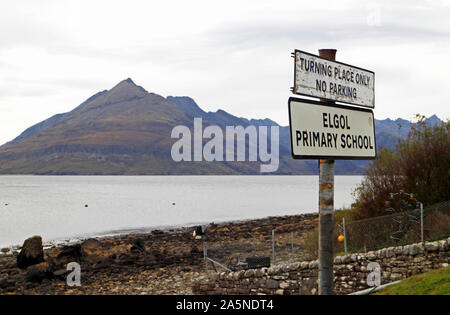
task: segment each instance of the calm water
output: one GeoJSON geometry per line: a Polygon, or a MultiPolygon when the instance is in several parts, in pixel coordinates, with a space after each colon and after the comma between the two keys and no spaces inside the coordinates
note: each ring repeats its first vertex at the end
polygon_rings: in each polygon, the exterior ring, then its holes
{"type": "MultiPolygon", "coordinates": [[[[0,176],[0,245],[21,244],[25,238],[34,235],[41,235],[45,241],[100,235],[107,235],[146,229],[153,227],[190,225],[196,223],[205,223],[303,213],[317,211],[318,197],[318,176],[0,176]]],[[[335,208],[350,205],[353,200],[351,192],[362,180],[362,176],[335,176],[335,208]]]]}

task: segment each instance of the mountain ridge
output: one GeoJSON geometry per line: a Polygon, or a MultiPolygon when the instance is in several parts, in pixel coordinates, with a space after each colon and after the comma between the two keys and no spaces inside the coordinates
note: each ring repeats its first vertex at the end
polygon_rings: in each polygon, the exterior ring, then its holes
{"type": "MultiPolygon", "coordinates": [[[[120,82],[109,90],[104,90],[93,95],[69,112],[55,115],[28,128],[17,137],[0,147],[0,173],[5,174],[187,174],[259,174],[259,162],[212,162],[204,163],[182,162],[177,163],[170,159],[170,148],[176,140],[170,137],[173,127],[180,125],[192,127],[194,117],[202,117],[204,126],[217,125],[223,128],[228,125],[257,126],[279,126],[276,122],[270,119],[249,119],[235,116],[221,109],[214,112],[206,112],[189,96],[170,96],[164,97],[147,91],[129,78],[120,82]]],[[[288,126],[280,126],[280,170],[273,174],[317,174],[317,161],[309,160],[293,160],[290,155],[290,138],[288,126]]],[[[395,120],[375,120],[377,135],[377,143],[392,146],[398,138],[404,136],[404,129],[396,132],[392,128],[400,122],[410,127],[412,123],[405,120],[395,120]]],[[[336,161],[336,174],[362,174],[368,165],[368,161],[336,161]]],[[[428,118],[435,124],[439,119],[435,115],[428,118]]]]}

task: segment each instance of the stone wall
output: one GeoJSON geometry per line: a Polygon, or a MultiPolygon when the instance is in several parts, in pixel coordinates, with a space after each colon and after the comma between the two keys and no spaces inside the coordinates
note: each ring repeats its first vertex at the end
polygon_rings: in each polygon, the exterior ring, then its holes
{"type": "MultiPolygon", "coordinates": [[[[367,284],[367,277],[370,273],[367,269],[367,265],[371,262],[379,262],[381,269],[381,283],[383,284],[406,278],[416,274],[443,267],[448,267],[449,257],[450,238],[444,240],[422,244],[420,243],[396,247],[392,247],[366,253],[362,253],[336,257],[334,261],[334,286],[335,294],[346,294],[369,288],[367,284]]],[[[300,262],[260,269],[244,270],[227,273],[223,272],[208,275],[196,280],[193,285],[193,294],[218,294],[222,295],[237,294],[248,294],[252,295],[263,294],[306,295],[317,294],[318,260],[308,262],[300,262]]]]}

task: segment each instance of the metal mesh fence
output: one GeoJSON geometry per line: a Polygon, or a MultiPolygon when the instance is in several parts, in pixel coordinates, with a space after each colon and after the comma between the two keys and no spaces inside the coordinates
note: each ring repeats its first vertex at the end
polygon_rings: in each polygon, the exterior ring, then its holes
{"type": "MultiPolygon", "coordinates": [[[[208,264],[210,270],[220,271],[225,267],[230,270],[236,270],[250,268],[255,261],[259,261],[263,265],[269,261],[271,265],[299,261],[317,259],[318,230],[296,230],[296,224],[290,224],[289,228],[273,225],[260,231],[258,227],[249,232],[245,232],[238,230],[227,230],[215,233],[213,238],[206,238],[207,256],[210,260],[208,264]],[[214,265],[213,261],[219,263],[214,265]]],[[[335,222],[334,236],[334,255],[345,255],[345,245],[348,253],[365,252],[388,247],[420,242],[422,235],[420,209],[367,219],[345,223],[345,242],[338,242],[338,236],[343,234],[344,227],[342,222],[335,222]]],[[[429,241],[441,239],[450,236],[450,201],[423,208],[423,234],[424,240],[429,241]]]]}
{"type": "MultiPolygon", "coordinates": [[[[345,236],[348,253],[363,252],[375,250],[393,246],[398,246],[413,243],[421,242],[422,238],[422,226],[420,209],[411,210],[388,215],[362,220],[350,222],[345,224],[345,236]]],[[[450,200],[427,207],[423,209],[423,235],[424,241],[430,241],[444,238],[450,236],[450,200]]],[[[335,240],[337,239],[338,235],[342,235],[344,228],[342,222],[336,222],[335,227],[335,240]]],[[[336,241],[334,248],[336,254],[345,252],[345,243],[340,243],[336,241]]]]}
{"type": "MultiPolygon", "coordinates": [[[[247,238],[243,239],[234,239],[231,236],[219,241],[209,242],[206,240],[208,257],[231,270],[235,270],[244,269],[252,267],[252,260],[258,259],[265,262],[269,261],[269,265],[261,261],[261,267],[286,262],[302,260],[306,258],[303,249],[304,233],[292,232],[278,233],[274,230],[272,234],[271,232],[249,234],[247,238]]],[[[210,261],[210,269],[218,271],[223,268],[218,265],[210,261]]]]}

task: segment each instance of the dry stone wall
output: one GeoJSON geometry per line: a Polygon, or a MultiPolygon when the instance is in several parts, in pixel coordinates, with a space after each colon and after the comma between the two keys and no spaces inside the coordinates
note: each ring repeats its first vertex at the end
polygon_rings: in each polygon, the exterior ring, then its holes
{"type": "MultiPolygon", "coordinates": [[[[369,288],[367,278],[370,272],[367,267],[370,262],[377,262],[381,268],[381,284],[387,283],[402,279],[437,268],[447,267],[449,263],[449,256],[450,238],[440,241],[385,248],[381,250],[336,257],[334,261],[334,288],[335,294],[346,294],[369,288]]],[[[214,294],[226,295],[235,294],[247,294],[251,295],[268,294],[293,295],[313,295],[318,293],[317,281],[318,277],[318,261],[310,261],[308,262],[299,262],[276,266],[269,268],[255,269],[226,273],[226,272],[211,274],[198,279],[193,284],[193,294],[209,295],[214,294]]]]}

